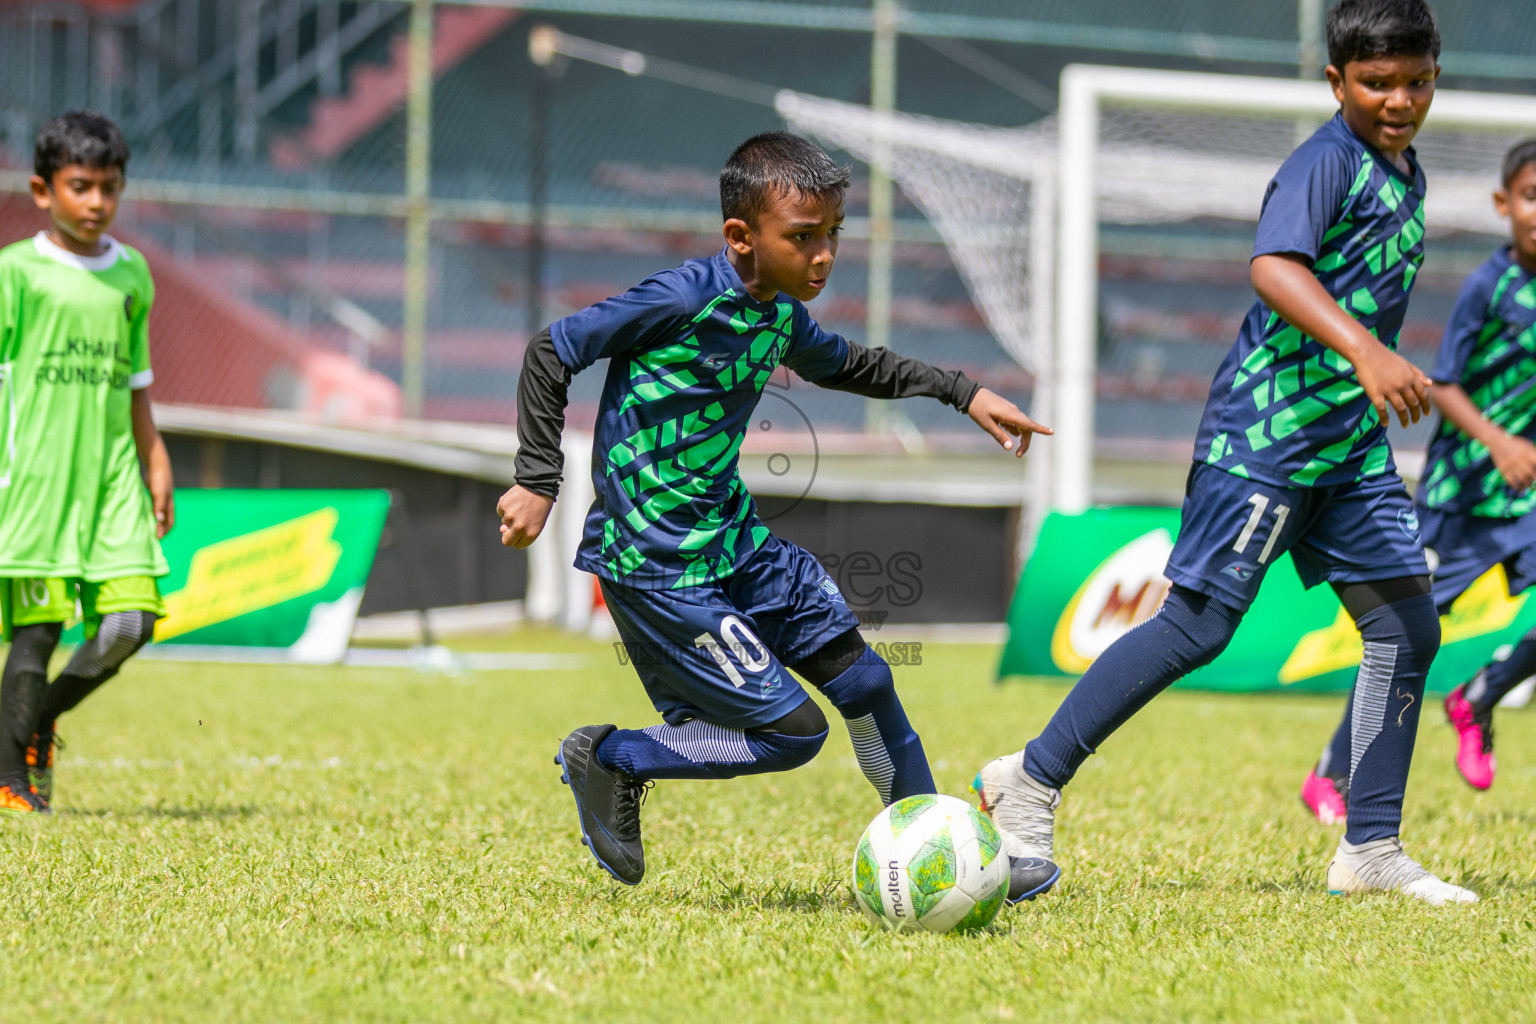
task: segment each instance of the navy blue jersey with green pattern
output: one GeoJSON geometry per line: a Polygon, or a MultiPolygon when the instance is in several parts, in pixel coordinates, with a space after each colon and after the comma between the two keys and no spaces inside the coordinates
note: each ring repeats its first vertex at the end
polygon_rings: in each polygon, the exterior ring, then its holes
{"type": "MultiPolygon", "coordinates": [[[[1508,433],[1536,441],[1536,278],[1514,261],[1508,249],[1500,249],[1465,280],[1444,334],[1432,375],[1437,382],[1459,384],[1484,417],[1508,433]]],[[[1441,418],[1430,443],[1419,493],[1420,504],[1438,511],[1488,517],[1519,517],[1536,508],[1536,492],[1513,492],[1493,464],[1487,447],[1441,418]]]]}
{"type": "Polygon", "coordinates": [[[630,587],[682,588],[728,577],[770,537],[738,473],[738,452],[765,384],[780,364],[813,382],[840,371],[849,349],[844,338],[823,331],[800,302],[780,294],[771,302],[756,302],[747,291],[723,250],[710,259],[696,259],[649,277],[631,290],[557,321],[550,330],[559,360],[574,373],[605,357],[610,360],[595,430],[592,472],[596,495],[575,565],[630,587]]]}
{"type": "MultiPolygon", "coordinates": [[[[1232,473],[1278,486],[1332,486],[1395,470],[1385,431],[1348,361],[1284,321],[1260,299],[1251,307],[1237,338],[1215,377],[1197,436],[1195,459],[1232,473]]],[[[1411,288],[1423,258],[1425,180],[1411,149],[1406,154],[1413,173],[1408,176],[1354,134],[1338,114],[1292,153],[1268,184],[1252,256],[1289,253],[1304,257],[1329,295],[1375,336],[1395,350],[1411,288]]]]}

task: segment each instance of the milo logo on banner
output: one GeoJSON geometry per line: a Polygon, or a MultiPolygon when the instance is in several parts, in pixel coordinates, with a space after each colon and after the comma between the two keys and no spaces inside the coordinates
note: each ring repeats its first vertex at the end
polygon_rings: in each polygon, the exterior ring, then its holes
{"type": "Polygon", "coordinates": [[[1160,606],[1171,584],[1162,573],[1173,547],[1173,536],[1165,529],[1156,529],[1124,545],[1096,568],[1082,584],[1056,622],[1051,644],[1052,661],[1064,672],[1082,673],[1107,647],[1127,631],[1152,616],[1160,606]]]}
{"type": "MultiPolygon", "coordinates": [[[[1051,513],[1043,525],[1008,614],[1009,635],[999,664],[999,676],[1076,677],[1119,637],[1157,612],[1171,585],[1163,575],[1179,526],[1178,508],[1111,507],[1071,515],[1051,513]]],[[[1359,633],[1327,584],[1304,590],[1287,554],[1275,559],[1258,596],[1225,650],[1208,666],[1180,681],[1179,686],[1224,690],[1294,689],[1327,691],[1347,689],[1353,681],[1362,653],[1359,633]]],[[[1536,624],[1536,601],[1509,596],[1502,567],[1495,567],[1467,591],[1442,621],[1442,645],[1428,676],[1431,690],[1444,692],[1469,677],[1503,644],[1514,643],[1536,624]]]]}

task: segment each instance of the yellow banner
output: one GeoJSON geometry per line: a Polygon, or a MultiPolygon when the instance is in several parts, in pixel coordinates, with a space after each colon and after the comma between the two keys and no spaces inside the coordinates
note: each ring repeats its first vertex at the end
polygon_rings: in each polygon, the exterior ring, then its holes
{"type": "Polygon", "coordinates": [[[330,580],[342,553],[342,545],[332,538],[339,516],[336,508],[323,508],[294,519],[203,547],[192,556],[185,587],[164,597],[167,613],[157,626],[154,640],[161,641],[288,601],[321,589],[330,580]]]}
{"type": "MultiPolygon", "coordinates": [[[[1512,625],[1527,598],[1525,594],[1510,598],[1503,565],[1496,565],[1472,584],[1441,620],[1443,645],[1500,631],[1512,625]]],[[[1304,634],[1279,671],[1279,682],[1288,684],[1330,672],[1354,667],[1360,663],[1363,652],[1360,634],[1348,614],[1341,607],[1334,622],[1327,627],[1304,634]]]]}

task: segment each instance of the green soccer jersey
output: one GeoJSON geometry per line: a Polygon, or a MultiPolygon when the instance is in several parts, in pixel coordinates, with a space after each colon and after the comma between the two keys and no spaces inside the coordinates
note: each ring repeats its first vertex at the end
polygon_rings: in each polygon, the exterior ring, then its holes
{"type": "MultiPolygon", "coordinates": [[[[1516,262],[1509,247],[1502,247],[1467,278],[1448,322],[1432,373],[1433,380],[1460,386],[1485,419],[1512,435],[1536,441],[1536,276],[1516,262]]],[[[1493,462],[1488,446],[1463,433],[1442,415],[1429,445],[1418,495],[1419,504],[1437,512],[1493,518],[1520,518],[1536,510],[1536,492],[1511,488],[1493,462]]]]}
{"type": "MultiPolygon", "coordinates": [[[[1396,472],[1386,432],[1350,361],[1288,323],[1261,299],[1251,307],[1235,343],[1218,370],[1197,436],[1195,458],[1232,474],[1278,487],[1329,487],[1396,472]]],[[[1278,254],[1304,258],[1322,288],[1366,330],[1390,349],[1396,349],[1411,290],[1424,256],[1426,180],[1411,147],[1404,151],[1407,172],[1359,138],[1338,114],[1295,150],[1272,178],[1262,204],[1253,257],[1278,254]]]]}
{"type": "Polygon", "coordinates": [[[104,255],[88,258],[71,254],[40,235],[0,250],[0,577],[79,577],[93,582],[133,575],[163,576],[168,570],[156,536],[151,500],[141,477],[132,429],[131,392],[151,384],[147,319],[155,292],[144,256],[110,238],[104,255]]]}

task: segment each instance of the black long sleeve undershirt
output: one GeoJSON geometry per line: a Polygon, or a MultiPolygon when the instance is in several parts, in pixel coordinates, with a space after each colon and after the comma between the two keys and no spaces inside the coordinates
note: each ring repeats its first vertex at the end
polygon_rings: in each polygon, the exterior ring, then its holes
{"type": "Polygon", "coordinates": [[[888,399],[930,396],[965,413],[981,386],[960,371],[945,371],[924,362],[901,355],[888,348],[871,348],[849,341],[847,357],[841,371],[814,382],[820,387],[853,393],[872,398],[888,399]]]}
{"type": "Polygon", "coordinates": [[[517,430],[519,446],[515,459],[515,480],[517,484],[534,493],[553,499],[557,498],[562,476],[563,456],[560,443],[572,374],[560,361],[553,344],[550,328],[546,327],[530,341],[526,349],[518,387],[517,404],[518,409],[517,430]]]}
{"type": "MultiPolygon", "coordinates": [[[[564,464],[560,444],[571,374],[556,354],[550,329],[546,327],[528,343],[518,387],[518,450],[515,460],[515,482],[528,490],[552,499],[557,498],[564,464]]],[[[849,341],[846,360],[840,371],[814,382],[817,386],[879,399],[931,397],[965,413],[981,386],[960,371],[946,371],[884,348],[871,348],[849,341]]]]}

